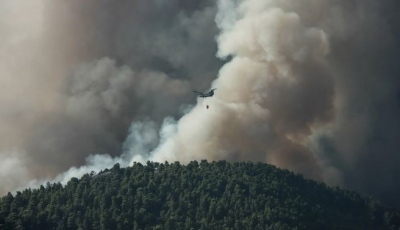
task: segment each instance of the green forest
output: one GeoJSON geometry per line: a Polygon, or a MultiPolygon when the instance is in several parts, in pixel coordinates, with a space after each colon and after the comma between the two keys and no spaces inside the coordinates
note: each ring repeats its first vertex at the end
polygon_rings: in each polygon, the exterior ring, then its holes
{"type": "Polygon", "coordinates": [[[400,229],[400,211],[388,207],[371,197],[363,196],[355,192],[327,186],[323,183],[305,179],[300,175],[263,163],[239,162],[231,163],[224,161],[209,162],[202,160],[201,162],[193,161],[186,165],[178,163],[161,163],[149,162],[145,165],[135,162],[132,167],[122,168],[117,164],[98,173],[93,172],[80,178],[73,178],[64,186],[59,183],[51,184],[35,189],[27,189],[14,194],[9,193],[0,199],[0,229],[146,229],[324,229],[400,229]]]}

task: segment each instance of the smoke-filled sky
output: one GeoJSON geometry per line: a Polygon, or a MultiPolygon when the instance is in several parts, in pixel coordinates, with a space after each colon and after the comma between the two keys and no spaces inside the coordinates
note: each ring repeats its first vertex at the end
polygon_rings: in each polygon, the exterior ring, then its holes
{"type": "Polygon", "coordinates": [[[400,139],[400,16],[397,12],[400,6],[396,0],[377,1],[367,0],[221,0],[217,1],[151,0],[118,1],[106,0],[39,0],[35,1],[3,0],[0,6],[0,194],[51,180],[64,182],[73,176],[110,167],[117,162],[124,166],[134,161],[183,161],[200,160],[259,161],[269,163],[301,173],[310,178],[377,196],[387,202],[399,204],[400,184],[398,180],[400,160],[398,144],[400,139]],[[215,96],[207,99],[196,99],[193,89],[205,91],[211,88],[217,88],[215,96]]]}

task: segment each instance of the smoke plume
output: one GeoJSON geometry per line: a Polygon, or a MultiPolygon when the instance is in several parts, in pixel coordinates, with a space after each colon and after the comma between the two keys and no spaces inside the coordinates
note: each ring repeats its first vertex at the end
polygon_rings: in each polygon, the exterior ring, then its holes
{"type": "Polygon", "coordinates": [[[134,161],[189,161],[202,159],[239,161],[248,160],[266,162],[301,173],[307,177],[378,196],[389,202],[400,204],[396,194],[400,194],[400,186],[396,177],[400,160],[397,149],[400,128],[399,77],[399,18],[394,9],[400,5],[395,1],[378,2],[370,0],[307,1],[285,0],[245,0],[198,1],[194,3],[178,0],[169,1],[153,0],[118,1],[100,0],[78,1],[42,0],[32,3],[20,0],[8,0],[0,3],[0,31],[1,85],[5,86],[0,98],[0,176],[2,193],[28,185],[34,186],[48,180],[66,182],[69,178],[105,168],[117,163],[127,167],[134,161]],[[215,97],[195,100],[191,90],[206,90],[217,87],[215,97]]]}
{"type": "MultiPolygon", "coordinates": [[[[166,116],[178,118],[193,101],[191,85],[206,88],[215,76],[222,62],[215,57],[216,48],[215,37],[217,30],[214,20],[216,7],[206,1],[191,4],[181,1],[125,1],[117,3],[108,0],[68,1],[39,0],[33,3],[20,0],[0,2],[1,17],[0,32],[6,35],[0,37],[1,76],[0,83],[4,86],[0,92],[0,134],[1,168],[6,169],[13,167],[14,171],[2,170],[0,192],[5,193],[34,179],[50,179],[74,166],[78,167],[88,163],[87,157],[96,154],[110,154],[109,159],[120,156],[132,122],[140,123],[149,120],[159,127],[166,116]]],[[[92,163],[98,172],[105,165],[92,163]]]]}

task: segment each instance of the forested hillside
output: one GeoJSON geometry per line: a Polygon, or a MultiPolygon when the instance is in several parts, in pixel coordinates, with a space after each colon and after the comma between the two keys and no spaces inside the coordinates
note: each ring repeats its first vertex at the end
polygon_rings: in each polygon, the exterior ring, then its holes
{"type": "Polygon", "coordinates": [[[118,164],[97,174],[93,173],[84,175],[81,179],[72,178],[65,187],[60,184],[48,184],[37,189],[29,189],[2,197],[0,201],[0,229],[400,229],[400,216],[398,211],[387,208],[374,199],[363,197],[354,192],[329,187],[322,183],[306,180],[302,176],[262,163],[230,163],[223,161],[210,163],[206,161],[194,162],[182,166],[179,162],[162,164],[149,162],[145,165],[136,162],[132,167],[120,168],[118,164]]]}

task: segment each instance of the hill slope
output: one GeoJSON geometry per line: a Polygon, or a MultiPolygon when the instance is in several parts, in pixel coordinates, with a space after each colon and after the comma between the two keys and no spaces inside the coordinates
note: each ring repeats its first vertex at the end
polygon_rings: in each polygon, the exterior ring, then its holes
{"type": "Polygon", "coordinates": [[[162,164],[149,162],[145,165],[136,162],[132,167],[120,168],[118,164],[111,169],[95,174],[85,175],[80,179],[72,178],[64,188],[61,184],[49,184],[38,189],[20,191],[14,196],[10,194],[0,199],[0,229],[210,229],[400,229],[400,216],[398,211],[388,209],[372,198],[365,198],[354,192],[329,187],[324,184],[305,179],[286,170],[282,170],[270,165],[259,163],[229,163],[224,161],[214,162],[201,161],[182,166],[179,162],[162,164]]]}

